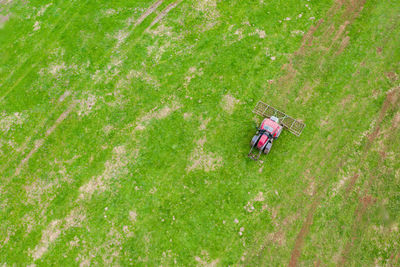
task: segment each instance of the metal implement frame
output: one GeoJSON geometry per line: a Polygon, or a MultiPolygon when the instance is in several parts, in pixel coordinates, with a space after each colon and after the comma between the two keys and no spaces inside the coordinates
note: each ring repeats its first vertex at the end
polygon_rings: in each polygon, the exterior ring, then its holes
{"type": "Polygon", "coordinates": [[[280,124],[281,124],[292,133],[296,135],[296,136],[300,136],[303,130],[306,125],[303,123],[274,108],[267,104],[261,101],[259,101],[253,111],[253,113],[254,113],[260,116],[269,118],[272,116],[279,118],[280,124]]]}

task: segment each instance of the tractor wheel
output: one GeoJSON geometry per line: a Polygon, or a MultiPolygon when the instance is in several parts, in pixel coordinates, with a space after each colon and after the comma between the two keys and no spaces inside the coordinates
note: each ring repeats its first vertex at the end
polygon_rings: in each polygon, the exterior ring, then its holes
{"type": "Polygon", "coordinates": [[[259,137],[259,135],[255,135],[255,137],[254,135],[251,141],[251,146],[254,146],[257,141],[259,137]]]}
{"type": "Polygon", "coordinates": [[[268,143],[264,149],[264,153],[267,154],[270,152],[272,145],[272,143],[268,143]]]}

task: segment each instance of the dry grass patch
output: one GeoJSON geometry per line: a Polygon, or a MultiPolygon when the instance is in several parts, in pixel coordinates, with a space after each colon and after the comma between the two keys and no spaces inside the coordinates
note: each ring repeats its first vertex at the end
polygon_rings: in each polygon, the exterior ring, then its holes
{"type": "Polygon", "coordinates": [[[197,69],[197,67],[193,66],[194,67],[190,67],[186,76],[185,77],[184,86],[186,89],[191,82],[191,80],[195,78],[195,77],[199,77],[203,75],[203,68],[197,69]]]}
{"type": "Polygon", "coordinates": [[[213,171],[222,166],[223,164],[223,158],[215,153],[209,152],[204,151],[204,145],[206,141],[206,137],[203,137],[197,141],[197,146],[191,154],[189,159],[191,163],[186,169],[189,172],[195,170],[203,170],[206,172],[213,171]]]}
{"type": "Polygon", "coordinates": [[[0,131],[4,133],[6,133],[9,131],[14,127],[18,125],[22,125],[26,119],[27,116],[25,114],[18,112],[16,112],[12,114],[8,114],[5,112],[1,112],[0,115],[0,131]]]}
{"type": "Polygon", "coordinates": [[[218,265],[219,261],[219,259],[211,260],[209,255],[208,252],[203,250],[201,253],[201,256],[195,256],[195,260],[198,264],[199,266],[214,267],[218,265]]]}
{"type": "Polygon", "coordinates": [[[232,114],[235,108],[235,105],[241,102],[239,100],[228,94],[226,95],[224,95],[221,102],[221,107],[222,105],[223,110],[229,114],[232,114]]]}
{"type": "Polygon", "coordinates": [[[62,220],[53,220],[49,225],[42,233],[42,237],[38,245],[31,251],[30,252],[31,255],[34,260],[40,259],[47,251],[50,245],[58,238],[61,233],[60,229],[62,224],[62,220]]]}
{"type": "Polygon", "coordinates": [[[126,151],[124,146],[118,146],[113,149],[112,158],[105,163],[105,168],[102,174],[93,178],[79,188],[80,193],[79,200],[90,199],[92,195],[96,192],[103,192],[107,190],[112,179],[116,179],[119,177],[128,173],[128,171],[126,167],[129,161],[126,151]]]}
{"type": "Polygon", "coordinates": [[[171,114],[173,112],[181,108],[180,103],[174,102],[167,106],[162,107],[164,108],[158,109],[158,107],[153,108],[151,111],[145,114],[137,120],[135,130],[138,131],[146,129],[146,127],[150,122],[153,118],[159,120],[165,118],[171,114]]]}
{"type": "Polygon", "coordinates": [[[93,108],[98,100],[98,97],[94,96],[96,95],[88,94],[85,98],[77,101],[78,108],[77,109],[77,114],[82,117],[89,115],[92,111],[93,108]]]}

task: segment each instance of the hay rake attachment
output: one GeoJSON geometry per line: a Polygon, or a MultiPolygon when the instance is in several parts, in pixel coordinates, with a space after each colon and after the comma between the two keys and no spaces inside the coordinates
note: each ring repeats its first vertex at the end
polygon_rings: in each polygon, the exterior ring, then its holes
{"type": "Polygon", "coordinates": [[[285,128],[297,136],[300,136],[305,126],[305,124],[295,119],[280,111],[261,101],[259,101],[253,111],[253,113],[254,113],[265,118],[269,118],[272,116],[279,118],[279,121],[283,126],[285,128]]]}

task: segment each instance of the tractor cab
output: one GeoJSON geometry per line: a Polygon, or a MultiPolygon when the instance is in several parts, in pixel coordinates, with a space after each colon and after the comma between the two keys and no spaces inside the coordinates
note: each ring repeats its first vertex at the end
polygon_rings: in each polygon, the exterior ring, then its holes
{"type": "Polygon", "coordinates": [[[261,125],[260,129],[262,129],[264,130],[271,135],[274,139],[278,138],[283,128],[279,123],[279,119],[273,116],[270,118],[268,118],[264,119],[261,125]]]}

